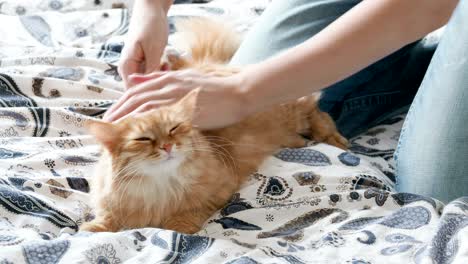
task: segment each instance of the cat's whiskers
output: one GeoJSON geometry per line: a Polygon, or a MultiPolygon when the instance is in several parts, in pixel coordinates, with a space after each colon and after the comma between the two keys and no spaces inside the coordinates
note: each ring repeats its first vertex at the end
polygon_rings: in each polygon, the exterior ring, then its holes
{"type": "Polygon", "coordinates": [[[251,147],[252,149],[265,150],[270,149],[268,148],[263,148],[261,147],[257,144],[238,143],[233,143],[235,142],[226,139],[220,138],[222,137],[211,138],[209,138],[214,136],[205,136],[206,140],[207,139],[213,144],[220,147],[223,146],[231,146],[233,147],[238,146],[242,146],[251,147]],[[220,140],[224,140],[230,144],[219,144],[212,141],[214,139],[215,139],[217,138],[220,140]]]}
{"type": "Polygon", "coordinates": [[[209,149],[215,151],[215,154],[219,154],[221,155],[220,157],[223,162],[226,165],[224,166],[232,170],[232,173],[234,173],[239,170],[236,162],[234,158],[226,148],[220,146],[221,150],[219,150],[215,148],[210,147],[209,149]],[[226,163],[230,163],[231,167],[227,166],[226,163]],[[227,160],[227,161],[225,160],[226,158],[227,160]]]}
{"type": "Polygon", "coordinates": [[[185,153],[190,153],[201,152],[210,153],[214,154],[215,157],[219,157],[224,164],[225,168],[230,168],[232,167],[228,166],[227,161],[224,159],[230,159],[230,160],[233,166],[235,165],[234,160],[233,162],[232,157],[230,157],[225,153],[223,153],[218,150],[212,148],[208,146],[204,146],[204,144],[196,144],[201,142],[197,141],[193,141],[192,143],[188,144],[187,145],[188,149],[183,149],[181,150],[185,153]]]}
{"type": "MultiPolygon", "coordinates": [[[[134,165],[137,161],[135,161],[125,165],[116,175],[116,179],[115,183],[118,185],[116,191],[117,195],[117,203],[118,209],[117,211],[121,213],[122,209],[121,204],[122,199],[128,188],[133,181],[137,174],[136,174],[138,170],[134,165]],[[124,173],[127,175],[120,175],[124,173]],[[125,181],[127,182],[122,182],[125,181]]],[[[117,221],[120,226],[124,226],[120,221],[120,217],[124,216],[122,215],[118,215],[119,217],[117,221]]],[[[112,205],[113,204],[115,203],[111,201],[112,205]]],[[[114,195],[110,197],[114,198],[114,195]]]]}
{"type": "MultiPolygon", "coordinates": [[[[215,137],[221,140],[223,140],[227,142],[232,142],[228,144],[218,144],[212,141],[210,143],[216,147],[214,148],[209,148],[220,152],[216,152],[219,154],[223,154],[228,155],[229,158],[232,162],[234,166],[238,169],[238,165],[237,167],[238,162],[235,162],[235,158],[231,155],[229,150],[224,147],[246,146],[253,147],[255,148],[257,146],[250,144],[236,144],[231,141],[220,137],[215,137]],[[223,151],[218,150],[217,148],[221,149],[223,151]]],[[[241,158],[240,159],[238,156],[237,161],[245,162],[249,162],[249,160],[245,160],[241,158]]],[[[264,151],[268,150],[270,150],[265,148],[264,151]]],[[[260,149],[258,146],[257,149],[260,149]]],[[[261,153],[260,150],[259,153],[261,153]]]]}
{"type": "MultiPolygon", "coordinates": [[[[230,168],[227,163],[225,159],[226,159],[230,158],[225,154],[220,152],[219,151],[208,148],[192,147],[191,149],[187,150],[183,150],[184,153],[189,153],[202,152],[214,154],[215,157],[217,157],[221,158],[221,162],[223,162],[225,168],[230,168]]],[[[234,162],[232,160],[232,162],[234,166],[234,162]]]]}
{"type": "Polygon", "coordinates": [[[190,152],[196,152],[196,151],[213,153],[216,156],[220,158],[226,168],[231,169],[233,173],[238,169],[237,165],[234,159],[230,153],[226,151],[224,154],[222,151],[209,147],[197,145],[193,144],[198,142],[194,141],[193,143],[189,145],[190,147],[190,152]]]}
{"type": "Polygon", "coordinates": [[[197,152],[195,151],[202,152],[211,153],[218,157],[221,162],[222,162],[223,166],[224,167],[231,171],[232,175],[233,173],[234,175],[237,168],[237,166],[233,158],[228,155],[222,153],[218,151],[210,149],[199,149],[195,148],[186,152],[197,152]]]}
{"type": "Polygon", "coordinates": [[[147,204],[146,201],[146,193],[144,193],[146,190],[146,188],[139,188],[141,187],[143,183],[143,179],[144,179],[143,177],[139,177],[138,186],[137,184],[137,189],[141,190],[140,189],[143,191],[142,201],[143,199],[143,204],[147,204]]]}
{"type": "MultiPolygon", "coordinates": [[[[237,175],[239,172],[239,165],[242,163],[250,163],[253,161],[244,159],[238,157],[235,159],[230,152],[223,147],[221,146],[233,146],[237,144],[232,144],[230,145],[219,145],[218,147],[224,150],[223,152],[220,151],[215,149],[217,151],[219,151],[217,153],[223,154],[224,151],[229,157],[232,162],[233,166],[233,167],[230,168],[232,172],[232,175],[237,175]]],[[[238,180],[238,184],[241,184],[241,179],[240,177],[236,177],[234,178],[238,180]]],[[[217,144],[215,143],[211,142],[215,145],[217,144]]],[[[222,158],[224,157],[220,156],[220,158],[222,158]]],[[[224,164],[224,160],[222,159],[222,160],[224,164]]],[[[212,149],[214,148],[209,148],[212,149]]]]}
{"type": "MultiPolygon", "coordinates": [[[[251,147],[256,145],[248,144],[225,144],[221,145],[213,142],[210,142],[217,147],[222,149],[227,153],[231,152],[229,151],[225,148],[223,147],[228,146],[233,146],[231,147],[240,146],[246,146],[251,147]]],[[[245,160],[239,157],[238,156],[237,161],[245,162],[249,162],[249,160],[245,160]]],[[[266,151],[270,152],[270,148],[265,148],[261,151],[258,152],[261,153],[266,151]]],[[[232,160],[234,160],[234,158],[229,154],[230,155],[232,160]]],[[[261,149],[259,148],[257,147],[257,149],[261,149]]]]}

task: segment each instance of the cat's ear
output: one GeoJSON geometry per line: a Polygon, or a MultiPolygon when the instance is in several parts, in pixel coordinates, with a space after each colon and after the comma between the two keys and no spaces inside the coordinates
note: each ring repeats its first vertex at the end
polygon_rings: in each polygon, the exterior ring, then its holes
{"type": "Polygon", "coordinates": [[[198,106],[197,108],[198,97],[200,92],[199,88],[193,90],[188,93],[181,99],[176,103],[176,107],[178,108],[180,114],[187,117],[190,121],[191,121],[198,112],[198,106]]]}
{"type": "Polygon", "coordinates": [[[175,50],[166,48],[160,62],[160,70],[163,71],[174,71],[183,69],[189,67],[190,63],[190,62],[189,58],[185,57],[177,51],[175,50]]]}
{"type": "Polygon", "coordinates": [[[98,120],[88,120],[85,124],[86,129],[94,136],[99,143],[100,143],[110,151],[112,151],[120,140],[120,135],[118,130],[115,124],[98,120]]]}

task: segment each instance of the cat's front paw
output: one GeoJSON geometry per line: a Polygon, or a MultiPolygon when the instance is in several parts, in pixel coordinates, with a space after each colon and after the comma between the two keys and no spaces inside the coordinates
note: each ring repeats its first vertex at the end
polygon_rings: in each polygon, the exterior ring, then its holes
{"type": "Polygon", "coordinates": [[[91,222],[87,222],[81,225],[79,228],[80,231],[97,232],[113,232],[113,230],[102,222],[92,221],[91,222]]]}
{"type": "Polygon", "coordinates": [[[177,232],[185,234],[194,234],[200,231],[200,228],[193,226],[183,226],[179,227],[175,227],[174,229],[170,229],[177,232]]]}
{"type": "Polygon", "coordinates": [[[166,224],[163,228],[181,233],[188,234],[192,234],[196,233],[200,231],[200,227],[189,223],[181,222],[177,221],[173,221],[169,224],[166,224]]]}
{"type": "Polygon", "coordinates": [[[331,145],[335,146],[344,150],[347,150],[349,146],[349,143],[347,139],[342,136],[339,132],[334,132],[334,133],[325,139],[325,142],[331,145]]]}

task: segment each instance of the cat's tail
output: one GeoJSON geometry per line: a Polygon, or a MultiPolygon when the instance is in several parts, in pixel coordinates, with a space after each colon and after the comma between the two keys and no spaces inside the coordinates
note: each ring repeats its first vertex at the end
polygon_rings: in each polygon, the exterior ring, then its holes
{"type": "Polygon", "coordinates": [[[190,53],[191,61],[197,64],[214,63],[225,64],[229,62],[238,48],[241,40],[240,36],[235,29],[226,23],[206,18],[191,18],[181,20],[176,23],[176,27],[178,34],[178,39],[176,39],[176,47],[190,53]]]}

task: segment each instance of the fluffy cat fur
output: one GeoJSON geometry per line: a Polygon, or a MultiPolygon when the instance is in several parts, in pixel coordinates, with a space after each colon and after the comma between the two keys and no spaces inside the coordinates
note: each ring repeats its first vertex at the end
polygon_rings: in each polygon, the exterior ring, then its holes
{"type": "MultiPolygon", "coordinates": [[[[79,229],[98,232],[147,227],[156,227],[174,230],[184,233],[194,233],[199,231],[204,223],[216,210],[220,209],[267,157],[282,147],[304,147],[305,141],[301,134],[320,142],[324,142],[346,149],[347,141],[337,131],[333,121],[327,114],[320,111],[317,106],[317,95],[304,97],[294,102],[277,106],[267,111],[253,115],[238,123],[225,128],[208,131],[199,131],[191,126],[198,91],[194,90],[178,102],[172,105],[156,109],[137,116],[126,118],[116,123],[108,123],[100,121],[89,121],[87,125],[88,129],[102,145],[102,154],[91,183],[91,199],[97,217],[90,222],[83,224],[79,229]]],[[[176,70],[190,68],[207,73],[223,76],[237,73],[238,69],[226,65],[238,47],[239,39],[233,30],[229,30],[223,25],[204,19],[190,19],[178,25],[184,40],[188,43],[190,57],[184,58],[174,53],[167,53],[163,60],[164,67],[176,70]]]]}

